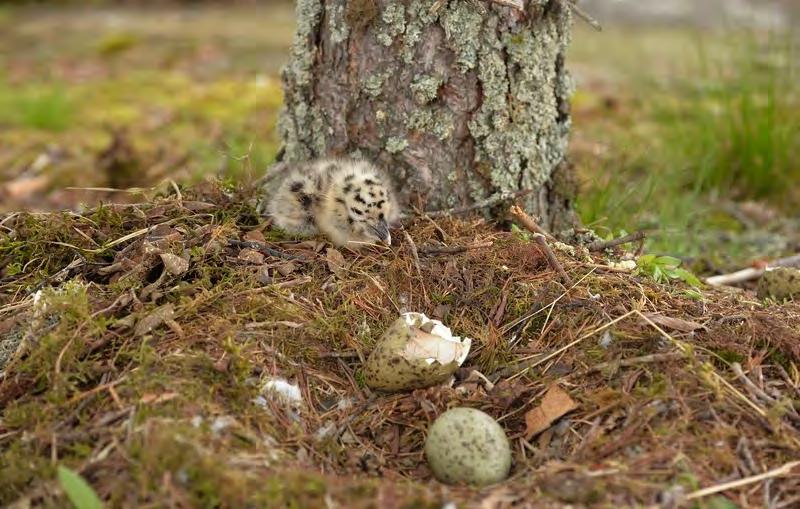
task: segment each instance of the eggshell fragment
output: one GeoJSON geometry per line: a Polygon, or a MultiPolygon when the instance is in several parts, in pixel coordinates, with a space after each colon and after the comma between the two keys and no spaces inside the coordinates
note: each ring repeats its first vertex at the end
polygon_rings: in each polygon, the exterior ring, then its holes
{"type": "Polygon", "coordinates": [[[365,381],[370,388],[385,391],[397,391],[428,387],[448,380],[468,356],[471,343],[470,339],[453,336],[451,330],[439,321],[430,319],[426,315],[419,313],[405,313],[400,317],[384,332],[366,362],[364,372],[365,381]]]}

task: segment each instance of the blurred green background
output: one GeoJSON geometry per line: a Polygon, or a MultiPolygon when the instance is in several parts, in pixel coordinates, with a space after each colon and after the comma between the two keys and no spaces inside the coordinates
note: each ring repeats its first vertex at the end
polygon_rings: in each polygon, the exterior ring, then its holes
{"type": "MultiPolygon", "coordinates": [[[[606,29],[599,33],[577,20],[568,63],[575,78],[571,158],[576,164],[581,186],[578,210],[585,223],[606,237],[643,228],[654,230],[648,241],[649,250],[681,257],[700,272],[722,270],[763,258],[800,251],[797,205],[800,201],[800,99],[796,40],[791,28],[797,8],[790,2],[776,2],[771,10],[741,11],[742,1],[702,3],[721,15],[712,17],[677,0],[636,4],[596,0],[582,3],[587,11],[596,13],[606,29]]],[[[211,175],[237,182],[262,174],[279,148],[274,126],[282,100],[278,73],[286,59],[295,23],[292,1],[177,2],[137,1],[0,2],[0,212],[23,209],[51,210],[104,200],[141,200],[137,193],[67,188],[129,188],[153,186],[167,179],[189,183],[211,175]]]]}

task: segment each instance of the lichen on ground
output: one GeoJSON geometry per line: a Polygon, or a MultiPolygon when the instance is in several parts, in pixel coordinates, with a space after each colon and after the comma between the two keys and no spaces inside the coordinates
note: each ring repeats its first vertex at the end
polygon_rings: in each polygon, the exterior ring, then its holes
{"type": "MultiPolygon", "coordinates": [[[[800,307],[797,303],[765,304],[748,291],[692,290],[681,283],[667,285],[619,271],[596,255],[590,262],[580,246],[556,254],[576,285],[564,287],[535,243],[480,219],[408,219],[405,226],[419,253],[418,263],[406,240],[386,249],[344,254],[344,266],[332,266],[325,242],[281,240],[253,214],[252,191],[207,184],[133,205],[105,205],[82,214],[18,214],[0,219],[0,267],[18,263],[24,270],[0,274],[0,342],[27,326],[17,318],[35,315],[34,290],[42,288],[38,303],[60,317],[41,326],[7,366],[0,387],[0,504],[64,505],[64,494],[53,480],[58,464],[78,471],[109,506],[141,506],[175,499],[188,506],[320,506],[372,507],[376,496],[388,507],[440,507],[451,501],[468,507],[496,497],[540,507],[588,504],[642,506],[729,480],[755,475],[796,458],[800,307]],[[453,384],[391,395],[371,392],[364,384],[362,364],[383,330],[405,309],[443,320],[456,334],[473,338],[473,348],[453,384]],[[498,419],[513,443],[514,461],[511,479],[492,489],[446,488],[433,480],[423,457],[424,432],[436,416],[455,405],[478,408],[498,419]],[[579,404],[577,409],[531,440],[525,440],[526,413],[537,406],[551,384],[559,384],[579,404]],[[297,385],[304,403],[296,409],[260,390],[277,377],[297,385]],[[444,246],[465,248],[457,254],[435,254],[444,246]],[[767,398],[750,386],[764,382],[767,398]],[[174,255],[187,263],[165,264],[174,255]],[[241,247],[244,239],[264,248],[241,247]],[[469,373],[479,370],[491,383],[469,373]]],[[[753,484],[703,499],[711,504],[759,505],[763,499],[763,485],[753,484]]],[[[800,489],[796,475],[773,478],[770,493],[785,501],[800,489]]]]}

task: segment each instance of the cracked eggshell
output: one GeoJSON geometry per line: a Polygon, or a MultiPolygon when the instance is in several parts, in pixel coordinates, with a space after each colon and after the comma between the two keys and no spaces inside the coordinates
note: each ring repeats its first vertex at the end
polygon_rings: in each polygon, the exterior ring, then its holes
{"type": "Polygon", "coordinates": [[[467,357],[472,339],[453,336],[451,330],[439,321],[431,319],[420,313],[404,313],[382,335],[365,364],[364,375],[367,385],[373,389],[385,391],[401,391],[427,387],[444,382],[450,378],[467,357]]]}
{"type": "Polygon", "coordinates": [[[448,484],[469,484],[479,486],[494,484],[506,479],[510,471],[512,458],[510,444],[502,427],[488,414],[473,408],[458,407],[447,411],[438,417],[430,427],[425,444],[425,454],[430,467],[437,479],[448,484]]]}

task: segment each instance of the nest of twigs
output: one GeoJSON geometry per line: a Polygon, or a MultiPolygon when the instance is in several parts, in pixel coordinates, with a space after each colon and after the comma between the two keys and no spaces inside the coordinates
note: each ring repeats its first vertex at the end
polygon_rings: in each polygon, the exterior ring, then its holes
{"type": "Polygon", "coordinates": [[[744,291],[702,290],[699,295],[681,283],[662,285],[614,268],[577,245],[574,253],[554,251],[571,284],[565,284],[538,243],[476,218],[409,219],[390,249],[334,250],[323,242],[286,240],[259,221],[243,198],[206,184],[147,204],[99,207],[82,214],[13,214],[1,219],[0,237],[0,504],[61,505],[66,499],[55,470],[62,464],[81,474],[109,506],[242,507],[440,507],[447,502],[484,507],[626,506],[732,502],[742,507],[787,507],[800,501],[800,469],[790,470],[799,450],[800,306],[791,303],[766,305],[744,291]],[[452,385],[389,395],[370,392],[361,379],[362,364],[381,332],[403,311],[417,311],[442,320],[458,335],[473,337],[473,349],[452,385]],[[478,408],[497,418],[511,440],[515,457],[510,479],[485,489],[445,486],[434,480],[422,454],[427,427],[440,412],[457,405],[478,408]],[[578,407],[532,435],[527,416],[557,384],[578,407]],[[302,400],[290,402],[264,394],[264,383],[280,378],[299,387],[302,400]]]}

